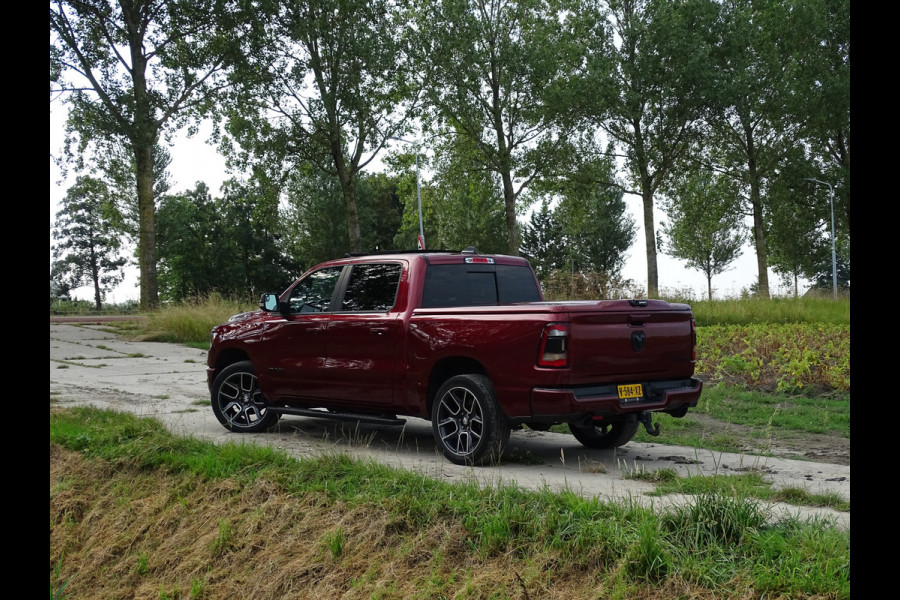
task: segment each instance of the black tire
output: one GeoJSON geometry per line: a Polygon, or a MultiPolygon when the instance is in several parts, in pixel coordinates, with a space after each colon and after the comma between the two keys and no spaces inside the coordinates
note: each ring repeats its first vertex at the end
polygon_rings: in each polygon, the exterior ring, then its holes
{"type": "Polygon", "coordinates": [[[279,415],[266,407],[266,400],[259,388],[255,372],[249,360],[232,364],[225,368],[216,376],[211,392],[211,401],[213,412],[221,424],[231,431],[246,433],[253,433],[267,430],[278,421],[279,415]]]}
{"type": "Polygon", "coordinates": [[[460,375],[448,379],[441,387],[436,395],[432,409],[432,421],[434,436],[437,446],[448,460],[458,465],[475,465],[498,460],[510,437],[510,426],[496,401],[495,393],[489,379],[482,375],[460,375]]]}
{"type": "Polygon", "coordinates": [[[632,421],[628,420],[585,427],[576,426],[570,423],[569,428],[576,439],[586,447],[594,449],[610,449],[622,446],[630,441],[636,434],[639,424],[636,420],[632,421]]]}

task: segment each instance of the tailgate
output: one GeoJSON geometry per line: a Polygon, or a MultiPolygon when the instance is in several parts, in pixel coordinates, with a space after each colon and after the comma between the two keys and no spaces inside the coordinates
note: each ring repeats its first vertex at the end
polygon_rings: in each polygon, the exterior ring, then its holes
{"type": "Polygon", "coordinates": [[[593,308],[580,304],[570,308],[569,339],[570,385],[583,385],[601,382],[637,383],[654,380],[688,377],[694,373],[692,313],[687,305],[651,300],[640,306],[633,306],[627,301],[610,301],[594,304],[593,308]]]}

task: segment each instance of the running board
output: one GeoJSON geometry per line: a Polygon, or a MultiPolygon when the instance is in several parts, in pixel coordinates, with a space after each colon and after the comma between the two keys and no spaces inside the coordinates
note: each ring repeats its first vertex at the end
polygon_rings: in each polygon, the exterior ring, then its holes
{"type": "Polygon", "coordinates": [[[280,406],[281,407],[270,406],[266,408],[275,413],[318,418],[330,420],[351,421],[383,425],[392,426],[398,426],[406,424],[406,420],[393,417],[384,417],[366,414],[362,414],[342,412],[327,412],[322,410],[280,406]]]}

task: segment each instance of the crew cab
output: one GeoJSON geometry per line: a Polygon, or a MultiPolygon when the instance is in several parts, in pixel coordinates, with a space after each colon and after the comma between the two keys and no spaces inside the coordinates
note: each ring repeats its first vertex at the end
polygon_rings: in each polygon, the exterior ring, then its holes
{"type": "Polygon", "coordinates": [[[258,310],[237,315],[212,330],[206,372],[215,416],[229,431],[256,432],[270,428],[283,414],[397,425],[406,422],[397,415],[430,419],[437,446],[451,463],[480,464],[499,458],[513,428],[545,429],[566,422],[577,440],[590,448],[613,448],[630,442],[641,423],[650,434],[658,434],[659,424],[651,425],[651,412],[664,412],[680,418],[698,402],[703,383],[694,377],[696,333],[690,306],[657,300],[627,300],[544,302],[539,284],[527,260],[519,257],[480,254],[472,248],[459,252],[405,252],[351,256],[326,262],[306,272],[282,294],[262,294],[258,310]]]}

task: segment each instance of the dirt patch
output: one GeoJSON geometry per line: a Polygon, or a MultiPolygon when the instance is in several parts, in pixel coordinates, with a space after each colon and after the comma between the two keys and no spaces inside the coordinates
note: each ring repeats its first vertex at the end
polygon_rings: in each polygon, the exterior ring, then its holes
{"type": "Polygon", "coordinates": [[[689,418],[700,423],[708,437],[725,436],[736,440],[740,450],[749,454],[773,455],[780,458],[793,459],[800,459],[829,464],[850,466],[850,439],[840,436],[779,429],[771,435],[766,436],[757,428],[721,421],[704,413],[691,412],[689,418]]]}

